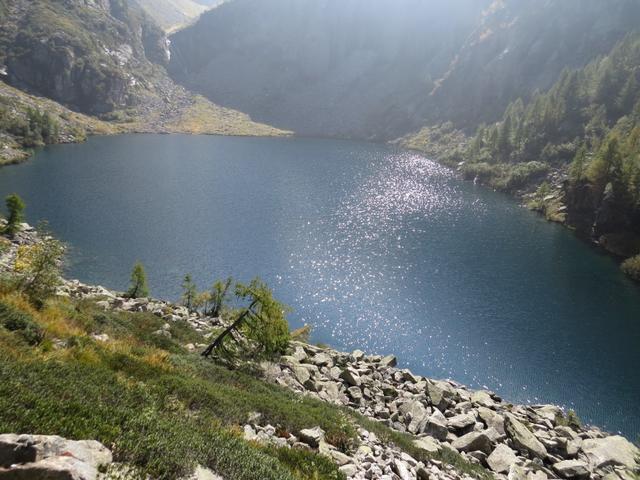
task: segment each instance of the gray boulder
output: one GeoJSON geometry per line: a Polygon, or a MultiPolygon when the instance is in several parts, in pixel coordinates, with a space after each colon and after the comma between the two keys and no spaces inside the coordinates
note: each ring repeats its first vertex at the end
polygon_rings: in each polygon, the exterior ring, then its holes
{"type": "Polygon", "coordinates": [[[547,451],[545,447],[525,425],[518,420],[511,414],[506,414],[505,419],[505,429],[506,433],[513,442],[515,447],[521,452],[530,454],[531,456],[543,459],[547,457],[547,451]]]}
{"type": "Polygon", "coordinates": [[[504,422],[504,418],[503,416],[488,408],[484,407],[480,407],[477,411],[480,418],[486,425],[489,428],[493,428],[501,434],[505,435],[504,422]]]}
{"type": "Polygon", "coordinates": [[[13,464],[36,462],[50,457],[65,456],[72,457],[97,468],[112,463],[112,458],[111,452],[99,442],[92,440],[84,440],[80,441],[68,440],[58,436],[28,435],[5,434],[0,436],[0,466],[7,467],[13,464]]]}
{"type": "Polygon", "coordinates": [[[471,432],[457,439],[452,442],[452,447],[457,450],[463,452],[467,452],[480,451],[488,455],[492,452],[492,446],[491,441],[487,435],[483,432],[471,432]]]}
{"type": "Polygon", "coordinates": [[[397,364],[397,358],[393,355],[389,355],[384,357],[380,360],[380,365],[384,367],[395,367],[397,364]]]}
{"type": "Polygon", "coordinates": [[[402,480],[413,480],[414,477],[410,474],[408,469],[405,463],[401,460],[395,459],[393,463],[393,470],[398,476],[402,480]]]}
{"type": "Polygon", "coordinates": [[[499,444],[487,458],[487,463],[490,469],[496,473],[505,473],[509,472],[511,466],[517,462],[517,457],[515,452],[505,444],[499,444]]]}
{"type": "Polygon", "coordinates": [[[447,424],[450,429],[455,430],[459,430],[467,428],[472,426],[476,423],[476,418],[475,414],[471,413],[467,413],[465,414],[461,414],[447,419],[447,424]]]}
{"type": "Polygon", "coordinates": [[[559,475],[564,478],[576,478],[585,477],[589,476],[589,472],[587,464],[585,462],[578,460],[564,460],[553,465],[553,469],[559,475]]]}
{"type": "Polygon", "coordinates": [[[340,378],[346,382],[350,386],[360,386],[362,382],[360,377],[358,373],[354,370],[350,368],[346,368],[348,369],[343,370],[341,374],[340,373],[340,378]]]}
{"type": "Polygon", "coordinates": [[[423,438],[419,438],[413,442],[414,446],[420,450],[429,454],[435,454],[441,449],[441,445],[431,438],[427,437],[423,438]]]}
{"type": "Polygon", "coordinates": [[[299,432],[299,437],[301,441],[312,447],[317,448],[324,439],[325,433],[320,427],[316,427],[312,429],[304,429],[299,432]]]}
{"type": "Polygon", "coordinates": [[[309,371],[305,368],[299,365],[294,364],[290,367],[292,371],[295,378],[299,383],[304,385],[311,377],[309,371]]]}
{"type": "Polygon", "coordinates": [[[423,428],[422,427],[422,432],[438,440],[442,441],[446,440],[448,433],[448,429],[444,417],[440,418],[441,414],[440,415],[434,414],[427,418],[423,428]]]}
{"type": "Polygon", "coordinates": [[[427,381],[426,392],[430,400],[432,405],[439,409],[439,410],[444,411],[451,402],[454,395],[450,388],[442,382],[439,382],[427,381]]]}
{"type": "Polygon", "coordinates": [[[640,455],[640,450],[630,442],[621,436],[612,436],[600,439],[588,439],[583,441],[582,445],[582,449],[590,464],[595,467],[599,468],[611,465],[616,466],[624,466],[630,469],[638,468],[637,460],[640,455]]]}
{"type": "Polygon", "coordinates": [[[471,394],[470,399],[471,402],[483,407],[491,408],[495,405],[495,401],[492,398],[489,392],[485,391],[476,391],[471,394]]]}
{"type": "Polygon", "coordinates": [[[60,456],[47,458],[36,462],[16,465],[10,468],[0,469],[0,480],[97,480],[98,471],[95,467],[75,458],[67,456],[60,456]]]}

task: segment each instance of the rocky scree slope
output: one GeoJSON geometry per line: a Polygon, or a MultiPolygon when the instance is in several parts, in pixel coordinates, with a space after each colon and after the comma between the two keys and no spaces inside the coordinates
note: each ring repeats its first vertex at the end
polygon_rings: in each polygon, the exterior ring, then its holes
{"type": "MultiPolygon", "coordinates": [[[[428,379],[398,368],[395,356],[367,355],[361,351],[344,353],[299,342],[291,342],[289,352],[277,361],[260,363],[264,379],[297,393],[355,413],[357,444],[352,448],[342,445],[320,425],[311,425],[292,431],[270,422],[260,411],[252,413],[242,426],[243,437],[248,442],[282,450],[316,452],[332,460],[341,474],[350,479],[479,479],[540,480],[557,478],[578,479],[632,480],[640,471],[638,448],[621,436],[607,434],[594,427],[581,426],[575,418],[553,405],[512,405],[491,392],[470,390],[454,381],[428,379]]],[[[90,301],[105,312],[147,312],[161,318],[165,325],[152,334],[160,338],[172,338],[172,325],[185,322],[200,334],[209,334],[225,324],[223,320],[210,318],[164,301],[149,299],[127,299],[102,287],[84,285],[76,281],[64,281],[57,294],[80,302],[90,301]]],[[[16,237],[0,259],[1,269],[11,269],[18,248],[38,241],[37,235],[27,228],[16,237]]],[[[184,346],[187,351],[200,352],[206,344],[191,343],[184,346]]],[[[96,333],[93,338],[99,342],[111,342],[108,334],[96,333]]]]}

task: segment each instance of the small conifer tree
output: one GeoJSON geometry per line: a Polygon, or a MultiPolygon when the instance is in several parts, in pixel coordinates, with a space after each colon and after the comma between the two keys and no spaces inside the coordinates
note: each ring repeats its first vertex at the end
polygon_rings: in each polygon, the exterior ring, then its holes
{"type": "Polygon", "coordinates": [[[131,273],[131,285],[126,295],[130,298],[136,298],[147,297],[149,294],[149,292],[146,273],[143,264],[140,262],[136,262],[131,273]]]}
{"type": "Polygon", "coordinates": [[[5,228],[5,233],[12,235],[18,232],[20,225],[24,220],[24,214],[25,204],[21,198],[16,194],[10,194],[6,199],[6,205],[9,213],[8,222],[5,228]]]}

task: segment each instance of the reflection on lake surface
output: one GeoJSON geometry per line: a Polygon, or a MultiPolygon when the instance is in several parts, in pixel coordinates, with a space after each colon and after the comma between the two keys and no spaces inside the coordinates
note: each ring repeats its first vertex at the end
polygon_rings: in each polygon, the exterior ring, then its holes
{"type": "Polygon", "coordinates": [[[246,281],[257,274],[273,286],[277,296],[294,307],[292,325],[313,324],[314,340],[345,349],[359,348],[378,353],[397,353],[401,365],[433,378],[449,377],[472,386],[492,388],[513,402],[551,402],[575,408],[583,419],[636,438],[640,430],[637,408],[640,395],[640,290],[620,273],[615,262],[576,239],[570,232],[518,207],[510,198],[456,179],[449,171],[418,155],[374,144],[328,140],[141,135],[94,138],[82,145],[50,147],[40,152],[32,162],[0,170],[0,195],[16,191],[27,200],[29,222],[48,218],[53,231],[72,246],[69,276],[124,290],[132,264],[139,259],[146,265],[154,295],[177,299],[182,276],[189,271],[203,288],[227,274],[246,281]]]}

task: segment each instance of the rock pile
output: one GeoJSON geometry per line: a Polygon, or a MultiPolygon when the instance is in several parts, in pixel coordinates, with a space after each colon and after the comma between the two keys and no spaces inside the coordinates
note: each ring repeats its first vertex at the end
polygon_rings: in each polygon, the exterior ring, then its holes
{"type": "MultiPolygon", "coordinates": [[[[492,392],[471,390],[451,380],[441,381],[421,377],[405,369],[397,369],[395,356],[367,355],[359,350],[346,353],[292,341],[288,355],[282,356],[279,363],[264,365],[265,377],[296,392],[338,405],[347,406],[398,431],[414,435],[414,445],[428,453],[435,454],[445,448],[456,450],[470,462],[485,466],[497,479],[514,480],[580,479],[633,480],[639,469],[639,449],[623,437],[609,435],[594,427],[582,427],[569,422],[560,408],[552,405],[511,405],[492,392]]],[[[325,441],[323,431],[317,427],[303,430],[285,438],[280,438],[272,425],[261,426],[258,415],[243,427],[246,440],[273,444],[281,447],[313,449],[333,459],[349,479],[406,480],[410,479],[465,480],[469,477],[438,461],[420,462],[391,445],[382,443],[374,433],[359,428],[360,445],[356,452],[347,455],[325,441]]],[[[149,312],[168,321],[187,321],[195,330],[206,333],[221,325],[220,319],[207,317],[165,301],[153,299],[130,299],[103,287],[86,285],[74,280],[63,280],[57,294],[77,299],[92,299],[105,310],[149,312]]],[[[68,456],[56,449],[36,446],[49,444],[41,437],[5,436],[0,439],[0,479],[36,478],[17,473],[39,462],[60,462],[61,468],[76,466],[91,473],[97,466],[81,454],[68,456]],[[35,453],[23,460],[5,452],[22,451],[21,445],[31,452],[55,452],[46,457],[35,453]],[[10,470],[14,476],[7,476],[7,465],[21,464],[10,470]]],[[[37,241],[37,235],[26,225],[20,235],[0,255],[0,270],[10,268],[19,245],[37,241]]],[[[154,333],[171,336],[168,325],[154,333]]],[[[95,335],[96,341],[109,341],[104,335],[95,335]]],[[[190,351],[205,345],[188,345],[190,351]]],[[[65,440],[53,436],[55,445],[65,440]]],[[[48,478],[86,478],[53,476],[48,478]]]]}
{"type": "MultiPolygon", "coordinates": [[[[350,354],[293,341],[289,354],[281,358],[280,364],[269,366],[267,374],[274,381],[291,389],[335,404],[348,406],[368,417],[382,422],[395,430],[415,435],[417,442],[430,452],[446,447],[456,450],[471,462],[480,464],[491,470],[497,478],[513,480],[543,480],[553,478],[585,478],[615,480],[630,480],[632,472],[638,471],[640,450],[622,436],[611,436],[594,427],[570,426],[561,408],[551,405],[513,405],[505,402],[494,393],[487,391],[473,391],[455,382],[431,380],[397,368],[395,356],[366,355],[357,350],[350,354]]],[[[408,478],[420,478],[411,462],[406,462],[410,466],[408,478]]],[[[358,478],[359,472],[353,472],[352,478],[358,478]]]]}
{"type": "MultiPolygon", "coordinates": [[[[314,450],[330,458],[339,466],[339,470],[349,479],[356,480],[372,479],[377,480],[409,480],[414,479],[429,480],[472,480],[472,476],[462,475],[451,466],[446,466],[436,460],[431,460],[428,464],[418,461],[406,453],[390,445],[381,442],[374,433],[361,428],[358,429],[359,447],[350,455],[345,454],[325,440],[325,432],[318,427],[302,430],[296,435],[289,434],[287,438],[277,436],[276,428],[270,425],[262,427],[255,422],[244,425],[244,438],[248,441],[274,445],[280,447],[314,450]]],[[[423,442],[426,449],[430,447],[427,442],[423,442]]]]}

